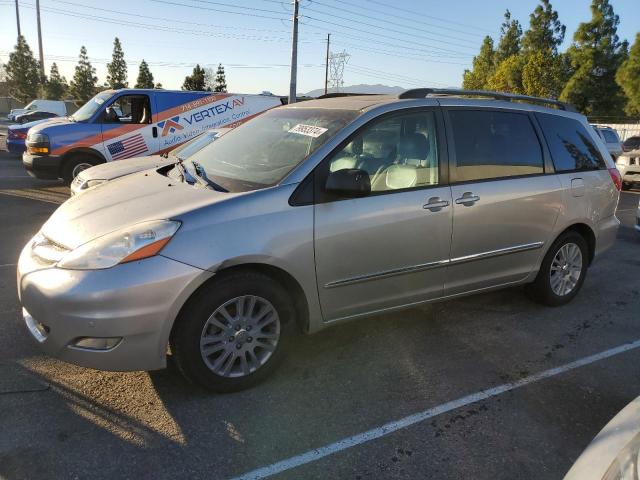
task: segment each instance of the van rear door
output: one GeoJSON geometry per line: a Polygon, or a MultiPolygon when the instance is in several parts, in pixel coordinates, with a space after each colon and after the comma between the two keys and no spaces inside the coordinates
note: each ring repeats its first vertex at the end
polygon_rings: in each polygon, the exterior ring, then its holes
{"type": "Polygon", "coordinates": [[[150,95],[143,93],[126,93],[113,98],[103,112],[101,120],[102,128],[102,136],[105,158],[109,161],[151,155],[158,151],[158,141],[157,130],[154,124],[154,117],[155,111],[153,99],[150,95]]]}

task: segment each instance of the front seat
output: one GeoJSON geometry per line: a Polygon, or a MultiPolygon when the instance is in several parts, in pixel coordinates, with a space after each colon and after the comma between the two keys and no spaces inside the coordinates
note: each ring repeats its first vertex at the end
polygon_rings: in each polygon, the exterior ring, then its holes
{"type": "Polygon", "coordinates": [[[430,149],[429,143],[425,135],[421,133],[414,132],[404,135],[398,143],[398,155],[399,163],[419,167],[426,167],[430,149]]]}

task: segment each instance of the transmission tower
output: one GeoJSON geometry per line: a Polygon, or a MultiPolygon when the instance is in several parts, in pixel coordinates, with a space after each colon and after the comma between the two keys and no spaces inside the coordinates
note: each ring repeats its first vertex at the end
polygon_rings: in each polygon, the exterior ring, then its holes
{"type": "Polygon", "coordinates": [[[343,85],[343,77],[345,65],[348,63],[350,56],[344,49],[342,52],[338,53],[331,52],[329,56],[329,75],[330,85],[334,90],[337,93],[343,85]]]}

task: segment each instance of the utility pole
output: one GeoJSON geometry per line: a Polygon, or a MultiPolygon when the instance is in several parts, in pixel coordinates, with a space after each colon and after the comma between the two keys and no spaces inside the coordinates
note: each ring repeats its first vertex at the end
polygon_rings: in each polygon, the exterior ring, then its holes
{"type": "Polygon", "coordinates": [[[298,33],[298,24],[299,0],[293,0],[294,6],[293,23],[292,46],[291,65],[289,98],[288,103],[291,104],[296,102],[297,76],[297,55],[298,33]]]}
{"type": "Polygon", "coordinates": [[[325,71],[325,83],[324,94],[326,95],[328,92],[328,80],[329,64],[330,42],[330,32],[327,36],[326,60],[325,71]]]}
{"type": "Polygon", "coordinates": [[[37,28],[38,38],[39,50],[40,68],[41,78],[44,79],[45,75],[44,62],[43,51],[42,36],[41,31],[40,8],[40,0],[36,0],[37,22],[37,28]]]}
{"type": "Polygon", "coordinates": [[[22,36],[21,35],[20,23],[19,14],[19,5],[18,0],[15,0],[16,16],[17,25],[17,29],[18,37],[22,36]]]}

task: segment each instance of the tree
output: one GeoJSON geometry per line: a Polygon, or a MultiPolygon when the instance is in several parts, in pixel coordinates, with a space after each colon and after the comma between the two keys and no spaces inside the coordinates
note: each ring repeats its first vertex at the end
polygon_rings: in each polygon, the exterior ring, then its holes
{"type": "Polygon", "coordinates": [[[564,39],[566,28],[559,20],[557,11],[553,10],[550,0],[541,0],[541,4],[537,6],[532,14],[530,14],[530,27],[524,34],[522,41],[522,48],[525,54],[537,51],[551,51],[552,54],[557,54],[557,48],[560,46],[564,39]]]}
{"type": "Polygon", "coordinates": [[[216,73],[215,81],[215,85],[213,91],[216,92],[227,92],[227,87],[225,71],[223,66],[219,63],[216,73]]]}
{"type": "Polygon", "coordinates": [[[494,59],[495,53],[493,39],[489,36],[485,36],[478,55],[474,57],[472,65],[472,70],[465,70],[463,76],[463,88],[468,89],[484,89],[487,85],[489,77],[493,74],[494,68],[494,59]]]}
{"type": "Polygon", "coordinates": [[[525,60],[522,70],[522,83],[523,91],[526,95],[550,98],[558,98],[562,90],[566,78],[565,67],[562,56],[556,55],[551,55],[547,54],[542,51],[536,51],[528,55],[525,60]]]}
{"type": "Polygon", "coordinates": [[[485,88],[492,90],[520,94],[524,94],[524,89],[522,83],[522,74],[525,60],[522,55],[516,54],[507,58],[500,63],[493,74],[488,79],[485,88]]]}
{"type": "Polygon", "coordinates": [[[44,89],[46,99],[59,100],[63,98],[68,89],[67,80],[62,76],[60,74],[56,63],[54,62],[51,67],[49,78],[45,84],[44,89]]]}
{"type": "Polygon", "coordinates": [[[616,80],[626,95],[627,99],[625,110],[628,115],[640,116],[640,33],[638,33],[634,43],[630,50],[628,57],[621,65],[616,75],[616,80]]]}
{"type": "Polygon", "coordinates": [[[23,35],[18,37],[18,42],[10,56],[5,68],[10,91],[12,96],[24,103],[37,97],[39,88],[41,83],[39,63],[34,57],[32,52],[23,35]]]}
{"type": "Polygon", "coordinates": [[[507,9],[504,15],[504,20],[501,29],[501,36],[495,54],[495,61],[496,65],[508,58],[512,56],[520,53],[522,32],[522,28],[518,20],[511,19],[511,12],[507,9]]]}
{"type": "Polygon", "coordinates": [[[205,86],[204,90],[209,91],[213,91],[213,90],[215,86],[215,74],[213,69],[211,68],[203,68],[204,74],[204,82],[205,86]]]}
{"type": "Polygon", "coordinates": [[[163,85],[159,82],[155,84],[154,88],[157,89],[163,89],[163,85]]]}
{"type": "Polygon", "coordinates": [[[75,68],[75,73],[70,88],[70,93],[78,105],[81,105],[85,103],[95,95],[96,89],[96,85],[98,80],[95,74],[95,69],[91,64],[87,55],[87,51],[85,46],[82,46],[80,52],[78,65],[75,68]]]}
{"type": "Polygon", "coordinates": [[[148,65],[144,59],[140,62],[139,71],[136,83],[134,88],[150,88],[148,89],[154,88],[154,79],[152,74],[149,69],[148,65]]]}
{"type": "Polygon", "coordinates": [[[116,89],[125,88],[128,86],[127,77],[127,66],[124,57],[124,53],[119,39],[115,36],[112,57],[112,61],[106,65],[108,75],[107,76],[107,83],[111,89],[116,89]]]}
{"type": "Polygon", "coordinates": [[[197,64],[193,70],[192,75],[186,77],[182,86],[182,90],[201,91],[211,91],[206,87],[205,78],[205,70],[197,64]]]}
{"type": "Polygon", "coordinates": [[[562,99],[572,104],[585,115],[596,116],[620,116],[626,102],[623,91],[616,82],[616,72],[627,56],[627,43],[618,41],[617,28],[619,20],[608,0],[592,0],[591,8],[592,16],[591,20],[580,24],[573,37],[574,42],[567,52],[573,72],[560,95],[562,99]]]}

